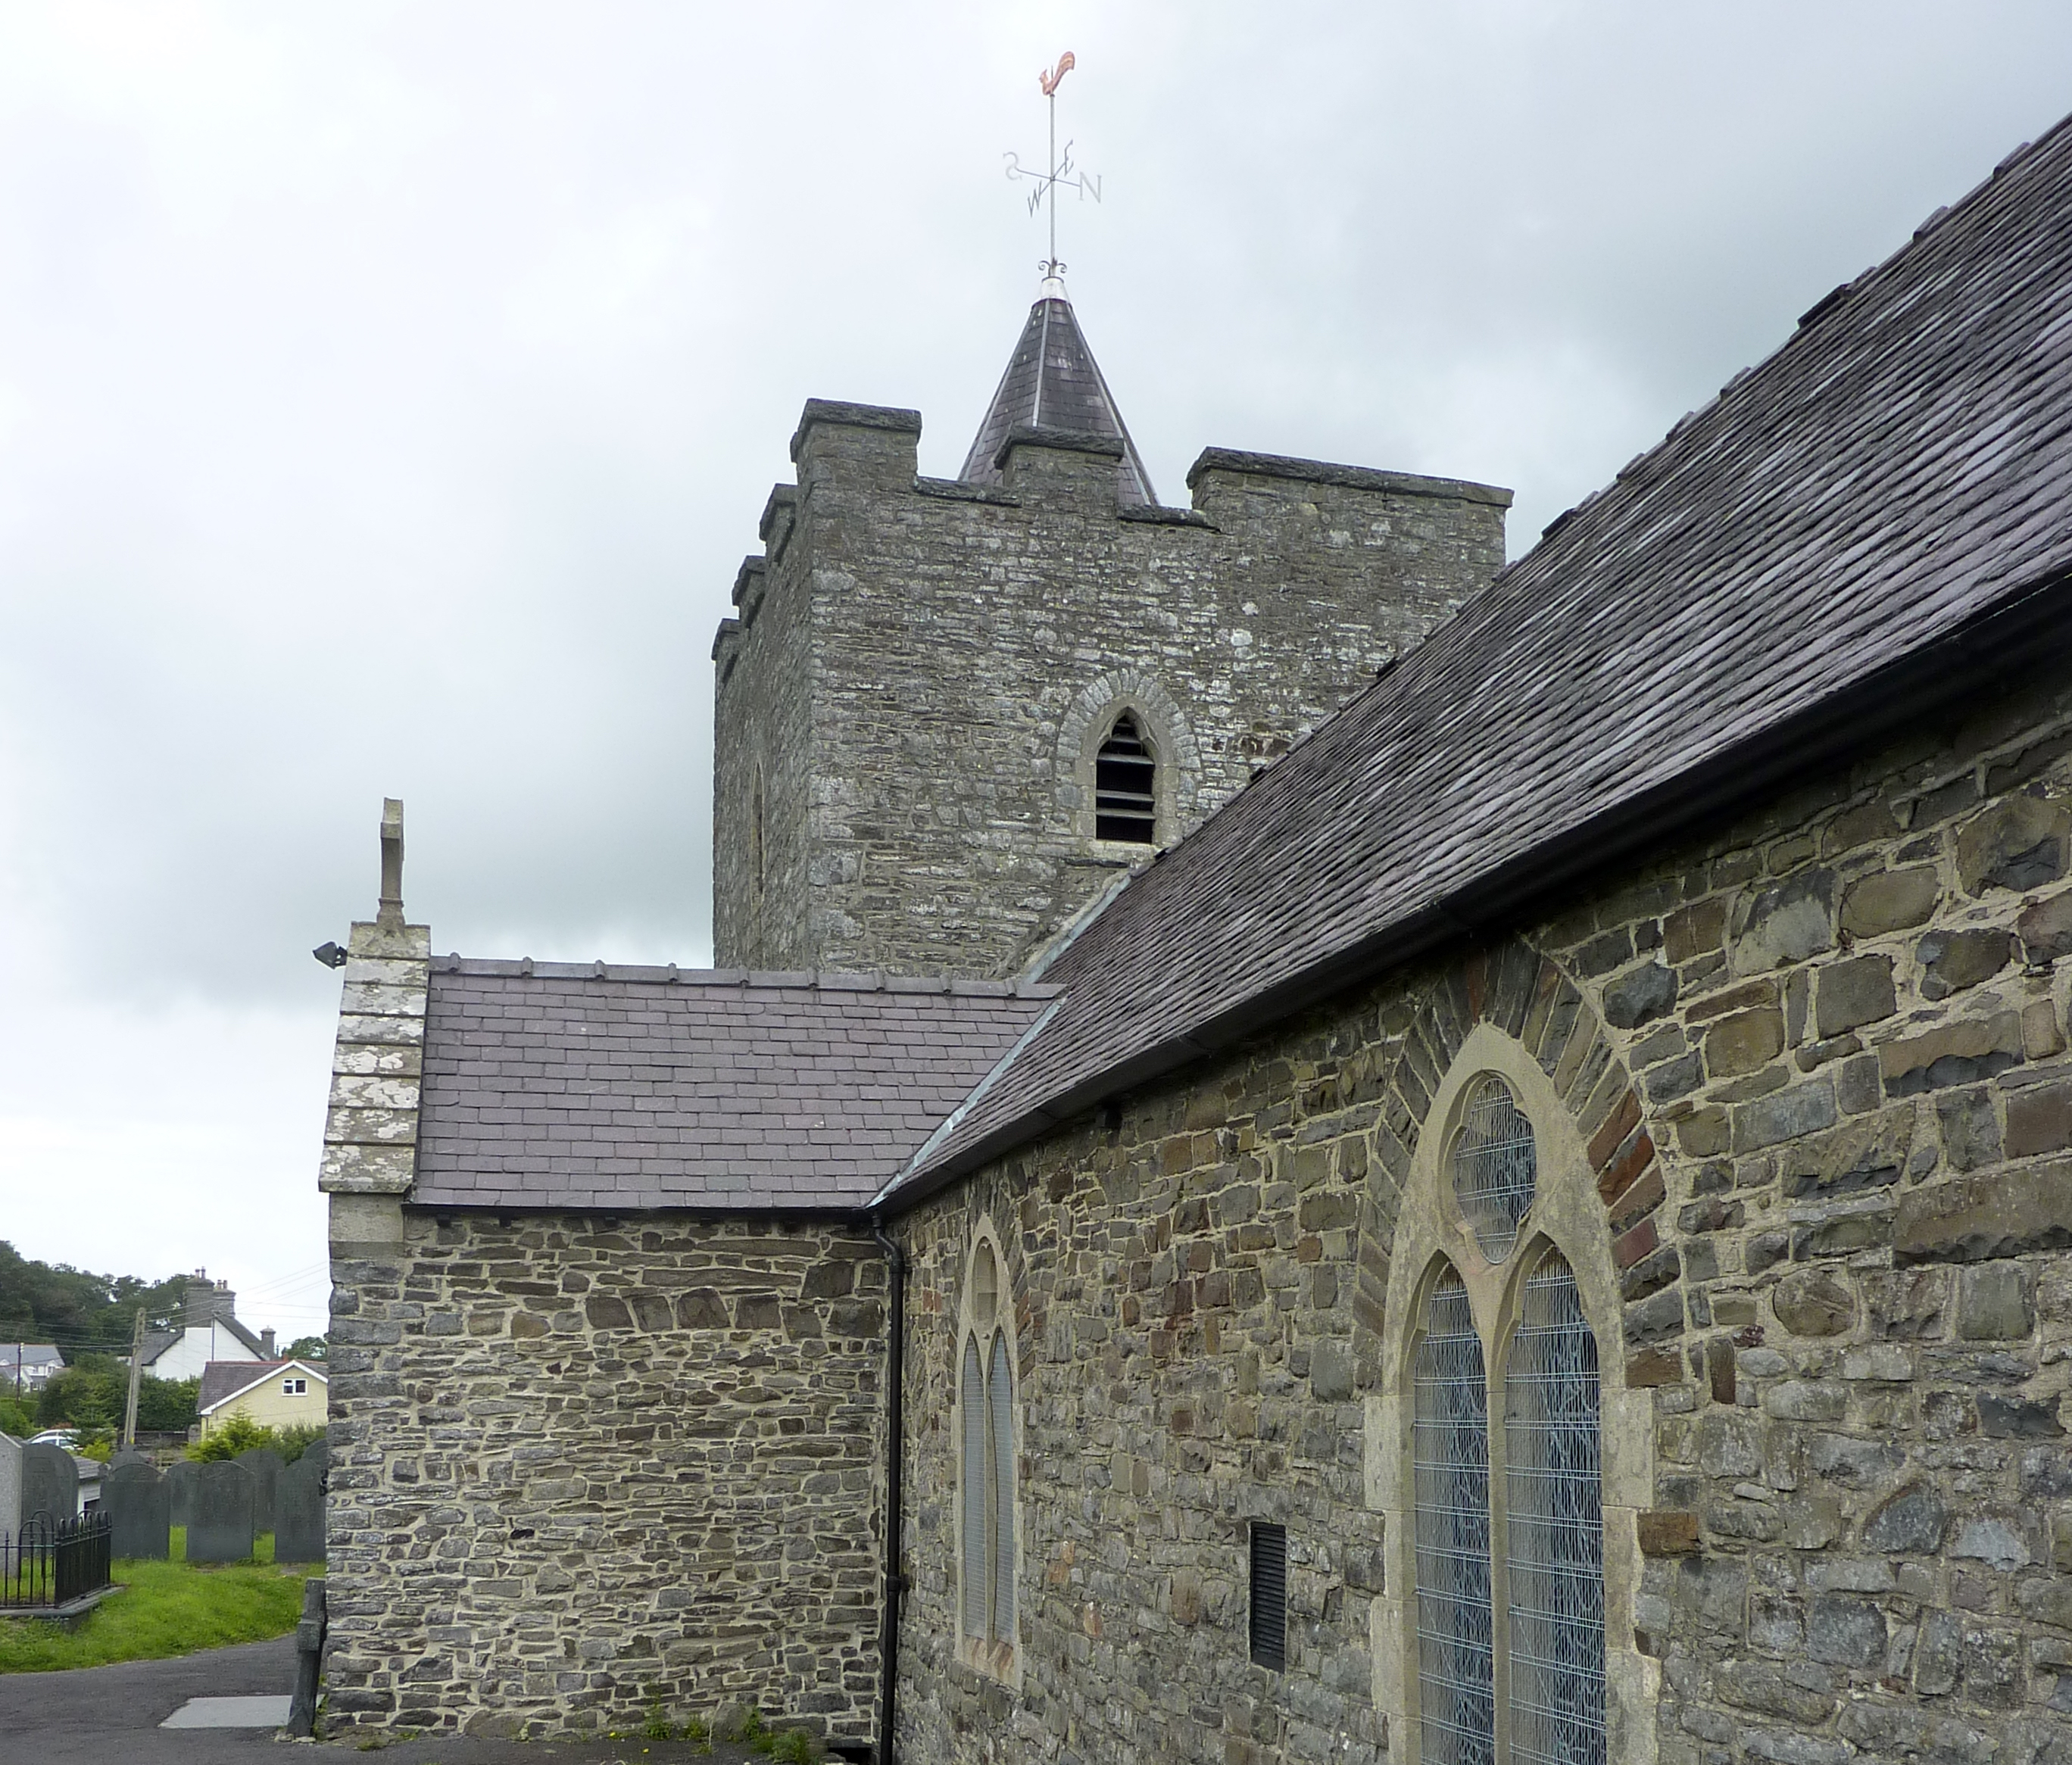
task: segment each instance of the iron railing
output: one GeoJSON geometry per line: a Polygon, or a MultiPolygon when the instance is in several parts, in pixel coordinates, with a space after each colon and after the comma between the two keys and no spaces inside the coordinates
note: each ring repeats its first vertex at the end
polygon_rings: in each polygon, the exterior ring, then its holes
{"type": "Polygon", "coordinates": [[[61,1607],[110,1585],[112,1534],[108,1516],[97,1512],[82,1518],[54,1521],[41,1513],[28,1520],[14,1537],[0,1532],[0,1610],[50,1610],[61,1607]]]}

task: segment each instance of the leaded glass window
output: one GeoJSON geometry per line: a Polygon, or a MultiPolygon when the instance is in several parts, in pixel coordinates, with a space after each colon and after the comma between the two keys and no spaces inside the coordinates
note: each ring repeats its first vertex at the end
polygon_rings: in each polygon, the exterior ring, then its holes
{"type": "Polygon", "coordinates": [[[1490,1533],[1486,1382],[1482,1348],[1461,1277],[1449,1267],[1433,1290],[1416,1361],[1412,1447],[1416,1570],[1419,1702],[1425,1765],[1490,1765],[1494,1747],[1490,1533]]]}
{"type": "Polygon", "coordinates": [[[990,1474],[993,1502],[993,1551],[990,1566],[992,1584],[990,1640],[1010,1644],[1014,1636],[1015,1567],[1013,1507],[1014,1453],[1012,1407],[1012,1379],[1005,1336],[997,1333],[993,1340],[989,1389],[990,1474]]]}
{"type": "Polygon", "coordinates": [[[1422,1765],[1606,1765],[1608,1755],[1600,1367],[1597,1345],[1572,1266],[1541,1237],[1527,1256],[1514,1255],[1532,1218],[1538,1176],[1535,1128],[1506,1079],[1486,1072],[1471,1080],[1441,1169],[1482,1255],[1442,1264],[1424,1300],[1408,1369],[1417,1693],[1422,1765]]]}
{"type": "Polygon", "coordinates": [[[962,1543],[963,1561],[961,1623],[966,1636],[985,1636],[988,1610],[987,1591],[989,1482],[986,1474],[988,1446],[986,1395],[976,1337],[968,1338],[964,1347],[962,1385],[962,1543]]]}
{"type": "Polygon", "coordinates": [[[1536,1184],[1536,1146],[1531,1126],[1503,1077],[1487,1073],[1474,1081],[1450,1156],[1453,1188],[1461,1210],[1485,1257],[1492,1263],[1503,1262],[1515,1246],[1520,1223],[1531,1204],[1536,1184]]]}
{"type": "Polygon", "coordinates": [[[1004,1274],[995,1247],[982,1238],[973,1249],[968,1267],[959,1402],[961,1412],[960,1632],[967,1644],[987,1645],[973,1659],[994,1671],[1005,1665],[1003,1655],[991,1651],[1012,1648],[1016,1637],[1016,1595],[1014,1368],[1010,1329],[1012,1308],[1001,1292],[1004,1274]]]}
{"type": "Polygon", "coordinates": [[[1561,1257],[1549,1252],[1527,1279],[1505,1375],[1511,1755],[1515,1765],[1603,1765],[1606,1755],[1600,1387],[1596,1339],[1584,1316],[1573,1273],[1561,1257]]]}

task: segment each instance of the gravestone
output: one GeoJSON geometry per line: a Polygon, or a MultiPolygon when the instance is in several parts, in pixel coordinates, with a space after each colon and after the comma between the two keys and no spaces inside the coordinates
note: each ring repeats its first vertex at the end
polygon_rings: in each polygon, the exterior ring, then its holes
{"type": "Polygon", "coordinates": [[[303,1461],[314,1459],[323,1469],[327,1476],[330,1463],[330,1452],[327,1438],[320,1436],[307,1446],[302,1455],[303,1461]]]}
{"type": "Polygon", "coordinates": [[[325,1466],[314,1456],[307,1454],[283,1470],[276,1485],[275,1533],[275,1560],[278,1564],[321,1562],[325,1556],[325,1466]]]}
{"type": "Polygon", "coordinates": [[[199,1463],[183,1459],[174,1463],[166,1474],[170,1496],[171,1524],[176,1527],[186,1527],[191,1524],[193,1492],[201,1467],[199,1463]]]}
{"type": "Polygon", "coordinates": [[[79,1513],[79,1473],[77,1463],[68,1452],[56,1446],[31,1444],[23,1448],[21,1518],[24,1525],[42,1515],[54,1523],[73,1520],[79,1513]]]}
{"type": "Polygon", "coordinates": [[[194,1484],[191,1518],[187,1535],[187,1558],[189,1562],[230,1562],[246,1561],[253,1556],[255,1536],[253,1478],[243,1465],[232,1460],[202,1463],[194,1484]]]}
{"type": "Polygon", "coordinates": [[[134,1459],[115,1465],[103,1480],[102,1506],[109,1517],[112,1554],[114,1558],[165,1560],[170,1556],[171,1485],[146,1460],[134,1459]]]}
{"type": "Polygon", "coordinates": [[[10,1436],[0,1433],[0,1535],[11,1539],[19,1528],[21,1512],[23,1445],[10,1436]]]}
{"type": "Polygon", "coordinates": [[[275,1530],[274,1508],[276,1485],[284,1464],[278,1452],[269,1447],[257,1447],[237,1455],[233,1462],[245,1467],[253,1480],[255,1532],[261,1533],[275,1530]]]}

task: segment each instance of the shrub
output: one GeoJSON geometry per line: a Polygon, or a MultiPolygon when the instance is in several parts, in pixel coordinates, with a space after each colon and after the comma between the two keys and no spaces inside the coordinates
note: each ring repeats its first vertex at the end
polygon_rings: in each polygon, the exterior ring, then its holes
{"type": "Polygon", "coordinates": [[[257,1424],[242,1414],[233,1414],[221,1425],[187,1448],[187,1458],[203,1462],[217,1462],[233,1459],[241,1453],[257,1447],[276,1446],[278,1439],[272,1430],[257,1424]]]}

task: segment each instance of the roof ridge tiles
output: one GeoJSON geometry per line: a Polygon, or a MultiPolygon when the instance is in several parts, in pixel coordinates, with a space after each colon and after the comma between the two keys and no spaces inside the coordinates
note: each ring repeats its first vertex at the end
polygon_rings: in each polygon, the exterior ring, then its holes
{"type": "Polygon", "coordinates": [[[432,971],[491,978],[595,980],[632,983],[854,994],[882,992],[997,998],[1047,998],[1058,989],[1030,983],[931,974],[906,974],[836,970],[763,971],[688,968],[678,965],[619,963],[598,958],[587,962],[555,962],[524,958],[478,958],[451,952],[431,958],[432,971]]]}

